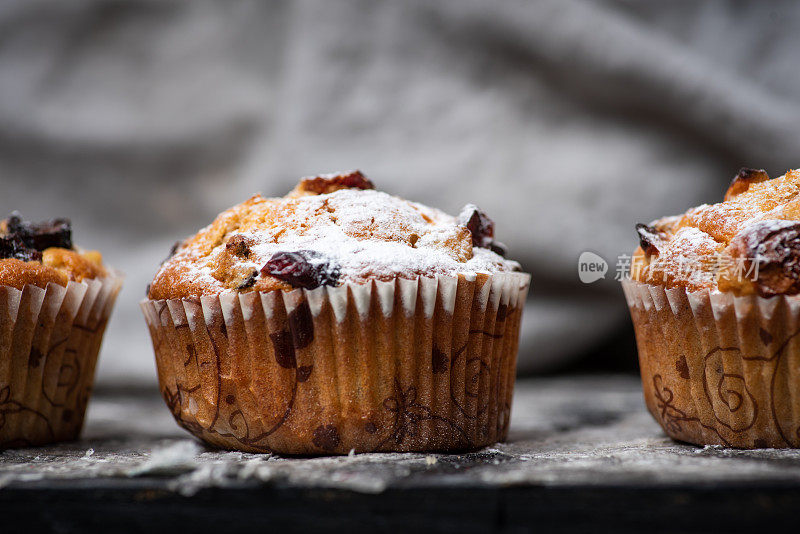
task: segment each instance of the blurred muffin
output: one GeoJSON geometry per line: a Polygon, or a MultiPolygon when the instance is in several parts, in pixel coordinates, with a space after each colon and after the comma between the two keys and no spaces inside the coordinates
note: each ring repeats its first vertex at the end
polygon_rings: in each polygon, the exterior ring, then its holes
{"type": "Polygon", "coordinates": [[[635,326],[646,404],[653,415],[671,437],[698,444],[716,444],[743,448],[800,447],[800,338],[800,198],[800,171],[791,171],[771,181],[763,170],[742,169],[733,181],[721,203],[696,207],[679,216],[664,218],[647,225],[636,225],[640,243],[632,258],[631,280],[622,283],[635,326]]]}
{"type": "Polygon", "coordinates": [[[141,306],[152,335],[162,393],[177,422],[204,441],[223,448],[295,454],[345,454],[349,452],[474,449],[503,439],[507,432],[521,313],[530,278],[515,262],[504,259],[502,245],[493,240],[493,223],[474,206],[467,206],[458,218],[375,190],[370,181],[357,171],[303,179],[285,198],[265,198],[258,195],[222,213],[212,224],[178,246],[156,275],[141,306]]]}
{"type": "Polygon", "coordinates": [[[63,218],[36,224],[23,221],[17,213],[0,222],[0,352],[0,449],[27,446],[74,439],[79,435],[94,376],[94,371],[104,331],[116,296],[121,286],[121,279],[104,266],[100,253],[77,250],[73,245],[70,221],[63,218]]]}

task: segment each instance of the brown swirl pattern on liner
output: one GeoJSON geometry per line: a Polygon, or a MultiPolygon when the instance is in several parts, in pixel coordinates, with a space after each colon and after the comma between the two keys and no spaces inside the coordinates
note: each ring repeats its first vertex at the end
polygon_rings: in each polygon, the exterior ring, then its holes
{"type": "MultiPolygon", "coordinates": [[[[192,395],[201,391],[202,384],[198,383],[190,388],[176,381],[176,387],[174,392],[167,387],[162,390],[162,394],[176,421],[190,432],[216,444],[217,438],[234,440],[244,447],[249,447],[262,453],[269,450],[259,444],[280,429],[289,418],[296,402],[298,385],[308,380],[313,370],[313,365],[298,365],[295,351],[307,347],[313,339],[313,325],[308,304],[305,300],[294,310],[288,314],[287,328],[270,334],[269,338],[272,344],[275,361],[281,368],[294,370],[294,380],[291,387],[291,394],[284,412],[271,427],[255,435],[251,435],[250,425],[242,410],[236,407],[227,418],[228,431],[220,429],[217,423],[220,419],[221,393],[223,388],[220,349],[211,332],[211,328],[216,328],[220,336],[227,340],[229,331],[223,321],[204,325],[213,350],[216,382],[215,408],[211,422],[206,426],[191,418],[185,416],[185,409],[193,399],[192,395]],[[210,440],[201,436],[211,436],[210,440]]],[[[193,345],[186,343],[186,350],[193,355],[183,363],[186,368],[193,360],[197,365],[197,351],[193,345]]],[[[236,395],[230,394],[225,397],[226,405],[237,406],[236,395]]],[[[175,331],[189,328],[188,322],[174,325],[175,331]]],[[[164,341],[154,339],[154,344],[160,347],[164,341]]],[[[162,316],[166,304],[158,311],[158,317],[162,316]]]]}
{"type": "Polygon", "coordinates": [[[718,432],[714,426],[704,424],[698,417],[689,415],[674,404],[674,395],[672,390],[664,385],[662,376],[659,374],[653,375],[653,386],[655,393],[655,397],[658,401],[657,405],[661,419],[662,426],[672,435],[680,434],[682,431],[681,423],[696,423],[706,429],[716,433],[719,438],[727,447],[731,444],[718,432]]]}
{"type": "Polygon", "coordinates": [[[753,358],[743,357],[738,347],[715,347],[704,357],[703,376],[703,386],[706,398],[714,407],[714,414],[716,422],[734,432],[744,432],[753,427],[758,415],[758,404],[755,397],[748,389],[744,377],[740,374],[725,372],[725,365],[722,361],[726,355],[749,360],[753,358]],[[752,412],[751,416],[746,415],[740,421],[731,423],[724,421],[719,415],[725,408],[731,414],[735,414],[741,410],[743,413],[752,412]],[[717,380],[709,376],[713,373],[717,380]],[[747,410],[748,405],[752,410],[747,410]]]}
{"type": "MultiPolygon", "coordinates": [[[[186,350],[182,341],[169,343],[185,322],[175,302],[143,301],[142,306],[152,336],[163,396],[178,424],[213,446],[256,452],[279,452],[291,454],[343,454],[349,451],[473,449],[506,437],[510,402],[509,380],[513,380],[521,310],[528,281],[520,287],[505,287],[501,306],[485,315],[502,315],[502,321],[491,320],[493,331],[456,332],[468,341],[453,352],[432,342],[425,359],[411,365],[427,366],[430,379],[450,373],[470,345],[477,346],[476,340],[486,337],[502,341],[495,352],[501,355],[493,359],[491,349],[481,358],[472,358],[473,378],[464,382],[461,394],[468,406],[456,400],[453,378],[447,380],[445,396],[432,390],[420,366],[419,376],[409,381],[400,374],[387,375],[388,383],[370,384],[366,395],[388,390],[374,405],[354,404],[354,398],[334,398],[322,385],[332,376],[317,377],[316,368],[322,357],[328,369],[336,365],[336,352],[316,345],[315,327],[322,328],[323,342],[331,337],[326,328],[334,312],[325,297],[320,315],[314,318],[304,291],[290,312],[279,297],[270,304],[270,313],[261,316],[260,303],[246,322],[242,313],[242,299],[234,299],[226,313],[227,331],[217,325],[217,334],[228,337],[228,332],[246,332],[247,347],[230,338],[226,344],[230,353],[221,352],[215,343],[208,352],[216,362],[227,358],[249,372],[247,377],[226,375],[216,363],[190,383],[183,383],[174,369],[184,366],[186,350]],[[463,425],[486,412],[490,402],[480,398],[475,387],[483,375],[493,377],[497,418],[477,432],[463,425]],[[251,398],[258,382],[271,390],[284,392],[278,396],[282,406],[272,402],[272,410],[263,411],[251,398]],[[346,403],[362,411],[347,418],[324,406],[346,403]],[[449,400],[432,404],[421,401],[420,387],[428,390],[427,398],[449,400]],[[249,353],[264,355],[252,362],[249,353]],[[505,395],[499,399],[502,385],[505,395]],[[231,391],[222,398],[222,390],[231,391]]],[[[196,321],[198,328],[208,331],[218,320],[212,314],[196,321]]],[[[380,320],[378,298],[372,298],[368,321],[380,320]]],[[[434,332],[434,322],[453,319],[439,313],[427,320],[427,332],[434,332]]],[[[365,328],[364,320],[350,312],[343,325],[351,321],[365,328]]],[[[402,311],[399,297],[389,318],[402,311]]],[[[201,343],[194,345],[197,355],[205,351],[201,343]]],[[[469,300],[461,304],[473,307],[472,286],[469,300]]],[[[423,354],[404,351],[400,353],[416,358],[423,354]]],[[[485,285],[487,279],[472,284],[485,285]]]]}
{"type": "Polygon", "coordinates": [[[38,445],[77,438],[81,429],[93,379],[95,365],[106,324],[123,279],[115,274],[113,278],[77,283],[72,282],[66,287],[51,284],[45,289],[26,285],[22,290],[0,286],[0,387],[1,394],[0,449],[38,445]]]}
{"type": "Polygon", "coordinates": [[[374,447],[374,451],[383,450],[390,442],[398,446],[402,446],[407,436],[412,438],[418,435],[420,423],[427,421],[441,422],[448,430],[455,431],[463,441],[463,448],[474,448],[474,444],[464,430],[458,425],[446,417],[436,415],[429,407],[417,402],[417,392],[415,386],[402,387],[399,378],[394,379],[394,395],[388,397],[381,403],[384,408],[393,415],[393,421],[390,426],[388,435],[374,447]]]}
{"type": "MultiPolygon", "coordinates": [[[[696,356],[682,354],[671,367],[670,344],[663,332],[679,328],[681,324],[680,309],[659,314],[652,300],[649,310],[636,287],[626,287],[637,336],[646,400],[652,414],[668,435],[680,440],[700,444],[717,444],[740,448],[765,447],[800,447],[800,420],[795,416],[800,412],[785,408],[791,401],[791,379],[788,361],[800,361],[800,351],[792,347],[800,332],[791,320],[799,313],[786,304],[788,318],[775,312],[766,317],[761,317],[757,303],[747,309],[755,315],[721,320],[724,328],[736,329],[742,336],[739,346],[714,346],[696,356]],[[673,392],[678,382],[693,383],[689,370],[690,362],[697,362],[702,371],[699,397],[692,395],[680,397],[673,392]],[[714,436],[711,440],[698,429],[702,429],[714,436]],[[742,350],[746,347],[756,351],[755,355],[742,350]],[[742,368],[742,372],[730,372],[738,366],[742,368]],[[726,320],[734,321],[733,325],[724,324],[726,320]]],[[[705,323],[698,319],[698,328],[705,323]]]]}
{"type": "MultiPolygon", "coordinates": [[[[725,373],[719,370],[715,371],[718,377],[715,383],[710,383],[709,372],[714,357],[724,353],[733,354],[742,360],[769,363],[774,363],[769,371],[770,381],[770,391],[769,402],[771,418],[785,446],[790,447],[800,447],[800,422],[795,430],[795,437],[791,439],[783,427],[784,423],[777,413],[775,387],[778,382],[779,363],[789,342],[800,333],[796,331],[785,341],[778,350],[769,357],[757,356],[743,356],[738,347],[714,347],[704,358],[703,386],[706,399],[713,407],[713,415],[716,423],[737,434],[742,434],[753,428],[759,413],[759,404],[755,396],[747,387],[745,378],[742,374],[725,373]],[[730,414],[734,414],[740,411],[749,411],[743,408],[750,405],[752,415],[746,416],[736,424],[731,424],[722,419],[720,405],[724,406],[730,414]]],[[[717,435],[722,443],[728,446],[734,446],[723,435],[720,429],[716,426],[704,424],[698,417],[689,415],[675,406],[672,390],[663,385],[663,377],[656,373],[653,377],[653,387],[658,404],[662,425],[670,434],[677,434],[681,432],[680,422],[696,423],[717,435]]]]}
{"type": "MultiPolygon", "coordinates": [[[[7,420],[7,416],[14,414],[29,414],[33,417],[43,422],[46,428],[47,432],[46,438],[55,439],[55,433],[48,417],[40,412],[17,401],[11,400],[11,385],[6,385],[0,388],[0,432],[5,427],[7,420]]],[[[17,437],[15,438],[8,438],[4,441],[0,441],[0,450],[16,444],[32,444],[35,442],[22,438],[17,437]]]]}

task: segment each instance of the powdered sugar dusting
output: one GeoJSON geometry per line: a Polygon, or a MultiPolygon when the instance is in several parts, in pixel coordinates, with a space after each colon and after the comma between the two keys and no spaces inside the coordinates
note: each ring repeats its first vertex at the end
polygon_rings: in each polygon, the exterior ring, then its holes
{"type": "MultiPolygon", "coordinates": [[[[281,199],[257,199],[247,216],[260,209],[271,216],[258,219],[258,224],[243,224],[228,231],[220,243],[208,253],[201,252],[201,244],[190,244],[179,252],[161,268],[169,270],[174,263],[182,264],[185,275],[209,288],[219,287],[219,267],[223,258],[231,262],[226,243],[232,234],[242,235],[251,243],[247,257],[235,257],[230,268],[240,272],[260,270],[275,253],[309,250],[322,254],[322,259],[313,261],[327,262],[338,267],[340,282],[363,282],[371,279],[412,278],[422,275],[426,276],[506,272],[520,270],[519,263],[504,258],[488,249],[472,246],[470,232],[458,223],[456,218],[437,210],[374,190],[342,189],[332,193],[281,199]]],[[[199,235],[212,229],[213,225],[201,231],[199,235]]]]}

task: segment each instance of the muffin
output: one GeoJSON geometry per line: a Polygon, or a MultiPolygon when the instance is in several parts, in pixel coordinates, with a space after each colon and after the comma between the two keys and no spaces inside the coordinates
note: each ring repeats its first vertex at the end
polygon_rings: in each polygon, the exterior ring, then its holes
{"type": "Polygon", "coordinates": [[[640,243],[632,258],[631,279],[622,283],[635,327],[645,399],[650,412],[672,438],[702,445],[720,445],[741,448],[783,448],[800,446],[800,240],[800,171],[795,170],[771,181],[764,170],[742,169],[732,182],[722,203],[698,206],[679,216],[660,219],[647,225],[636,225],[640,243]]]}
{"type": "Polygon", "coordinates": [[[121,277],[103,265],[102,256],[97,252],[79,250],[73,246],[70,221],[63,219],[35,223],[23,221],[17,213],[0,222],[0,352],[0,449],[37,445],[75,439],[79,435],[92,386],[95,367],[104,331],[121,284],[121,277]]]}
{"type": "Polygon", "coordinates": [[[530,279],[515,262],[504,258],[505,248],[494,239],[493,221],[471,204],[457,217],[380,192],[358,171],[305,178],[284,198],[254,197],[220,214],[212,224],[178,245],[153,279],[142,307],[153,341],[162,396],[179,424],[209,445],[245,451],[311,455],[374,451],[449,451],[474,449],[504,439],[508,428],[522,310],[530,279]]]}

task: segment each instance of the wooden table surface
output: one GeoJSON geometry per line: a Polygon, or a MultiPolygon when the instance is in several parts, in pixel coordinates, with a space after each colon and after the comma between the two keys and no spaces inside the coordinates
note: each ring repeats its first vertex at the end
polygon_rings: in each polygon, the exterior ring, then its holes
{"type": "Polygon", "coordinates": [[[797,528],[800,505],[800,450],[741,451],[681,444],[668,439],[644,409],[638,378],[627,376],[579,376],[520,380],[517,384],[509,442],[468,454],[366,454],[347,457],[293,458],[217,451],[204,448],[176,426],[155,390],[99,391],[92,400],[82,441],[57,446],[1,452],[0,460],[0,532],[214,532],[373,531],[506,532],[547,531],[570,532],[737,532],[782,525],[797,528]]]}

